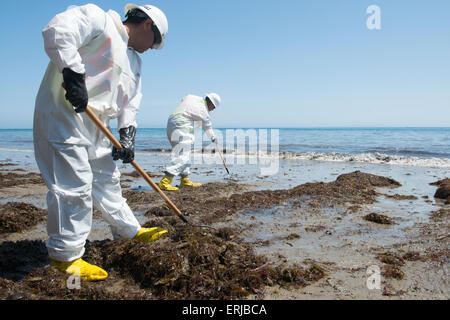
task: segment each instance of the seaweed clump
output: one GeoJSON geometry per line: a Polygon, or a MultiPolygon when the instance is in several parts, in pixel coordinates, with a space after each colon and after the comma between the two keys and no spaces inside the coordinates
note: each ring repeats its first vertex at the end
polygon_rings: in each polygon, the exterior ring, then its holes
{"type": "MultiPolygon", "coordinates": [[[[377,258],[382,262],[386,264],[382,267],[382,275],[388,278],[393,278],[398,279],[400,280],[404,278],[404,272],[399,267],[405,265],[405,260],[402,256],[396,255],[398,254],[388,252],[384,252],[384,253],[378,255],[377,258]]],[[[404,257],[408,257],[410,256],[406,256],[404,257]]]]}
{"type": "Polygon", "coordinates": [[[107,270],[109,275],[105,281],[89,283],[83,281],[78,288],[70,288],[69,284],[70,277],[49,266],[45,245],[42,241],[30,241],[6,242],[0,245],[0,281],[1,287],[0,298],[13,299],[237,299],[259,293],[263,287],[277,284],[284,287],[303,287],[327,275],[317,264],[307,268],[295,265],[288,266],[282,265],[275,266],[264,257],[255,255],[252,247],[238,238],[233,230],[226,228],[212,232],[203,230],[176,227],[169,237],[150,243],[143,243],[130,240],[113,241],[109,240],[87,242],[83,259],[107,270]],[[28,266],[22,271],[19,266],[28,266]]]}
{"type": "Polygon", "coordinates": [[[403,257],[393,253],[386,252],[379,255],[378,254],[378,259],[382,262],[390,265],[397,266],[403,266],[405,263],[403,257]]]}
{"type": "Polygon", "coordinates": [[[46,211],[38,208],[30,204],[23,203],[19,202],[8,202],[8,203],[0,207],[0,233],[9,233],[20,232],[34,226],[39,223],[45,221],[46,217],[46,211]]]}
{"type": "Polygon", "coordinates": [[[265,257],[255,255],[253,248],[236,237],[228,227],[213,232],[202,230],[182,228],[177,227],[171,234],[170,239],[161,240],[153,243],[142,243],[131,241],[115,242],[109,241],[97,242],[89,244],[87,259],[106,268],[111,269],[125,277],[130,277],[144,289],[151,291],[151,296],[157,299],[232,299],[241,298],[258,292],[263,286],[277,284],[284,286],[306,286],[312,281],[316,281],[325,275],[320,268],[314,267],[307,269],[297,266],[284,267],[284,266],[271,267],[265,257]]]}
{"type": "MultiPolygon", "coordinates": [[[[392,179],[357,171],[351,173],[340,175],[335,181],[327,183],[320,182],[314,183],[306,183],[287,190],[269,190],[249,191],[238,194],[234,193],[227,197],[203,197],[183,195],[181,198],[173,198],[179,208],[186,216],[193,215],[200,216],[201,223],[215,223],[226,217],[246,209],[256,210],[270,208],[274,206],[280,205],[292,199],[305,199],[304,202],[309,206],[314,208],[331,207],[338,205],[373,203],[378,195],[374,188],[381,187],[397,188],[402,184],[392,179]]],[[[170,208],[165,205],[160,206],[155,206],[146,211],[145,216],[168,216],[173,215],[170,208]]]]}
{"type": "Polygon", "coordinates": [[[13,172],[8,172],[4,173],[0,172],[0,188],[14,187],[17,186],[33,184],[44,184],[44,181],[41,174],[35,173],[20,174],[13,172]]]}
{"type": "Polygon", "coordinates": [[[364,220],[369,221],[380,224],[385,224],[389,225],[394,224],[394,223],[391,218],[390,218],[385,215],[375,213],[371,213],[363,217],[364,220]]]}
{"type": "Polygon", "coordinates": [[[431,183],[429,184],[432,185],[438,186],[438,188],[435,193],[434,197],[440,199],[446,200],[446,203],[450,203],[450,179],[448,178],[431,183]]]}
{"type": "Polygon", "coordinates": [[[382,269],[382,275],[386,277],[387,278],[394,278],[400,280],[402,280],[404,277],[404,272],[398,267],[389,265],[385,265],[382,269]]]}
{"type": "Polygon", "coordinates": [[[411,252],[407,252],[401,257],[405,260],[410,261],[418,261],[423,259],[420,254],[419,252],[413,251],[409,251],[411,252]]]}

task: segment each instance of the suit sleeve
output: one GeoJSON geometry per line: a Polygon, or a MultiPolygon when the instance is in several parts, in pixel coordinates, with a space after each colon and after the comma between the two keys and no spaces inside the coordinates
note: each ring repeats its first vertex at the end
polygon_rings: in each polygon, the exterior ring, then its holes
{"type": "Polygon", "coordinates": [[[211,139],[215,138],[214,132],[212,128],[212,122],[208,111],[207,110],[204,100],[202,98],[201,102],[199,102],[193,105],[190,109],[190,114],[192,118],[195,122],[201,122],[203,130],[204,130],[209,139],[211,139]]]}
{"type": "Polygon", "coordinates": [[[203,117],[202,121],[202,125],[203,129],[210,140],[213,140],[215,137],[214,132],[212,126],[212,122],[210,117],[209,114],[207,114],[203,117]]]}
{"type": "Polygon", "coordinates": [[[142,88],[141,77],[139,77],[137,85],[137,89],[136,93],[132,99],[127,103],[125,107],[121,108],[118,118],[118,125],[117,129],[119,130],[122,128],[128,128],[129,126],[133,126],[137,129],[137,123],[136,119],[139,109],[140,104],[142,99],[142,88]]]}
{"type": "Polygon", "coordinates": [[[78,73],[85,73],[85,68],[78,50],[104,31],[106,22],[106,13],[96,5],[88,4],[88,5],[76,7],[70,9],[55,16],[42,31],[44,42],[44,47],[46,52],[50,59],[56,66],[60,72],[66,67],[78,73]]]}

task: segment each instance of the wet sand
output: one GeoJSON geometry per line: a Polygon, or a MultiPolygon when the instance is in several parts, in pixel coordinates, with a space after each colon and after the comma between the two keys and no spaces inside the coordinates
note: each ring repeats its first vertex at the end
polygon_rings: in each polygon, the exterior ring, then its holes
{"type": "MultiPolygon", "coordinates": [[[[169,194],[171,199],[193,223],[210,225],[216,230],[186,227],[164,204],[162,200],[131,172],[122,175],[124,195],[141,223],[146,226],[159,225],[169,230],[170,237],[152,244],[140,244],[129,241],[113,241],[108,228],[96,210],[85,259],[103,266],[110,274],[108,280],[101,283],[81,283],[81,290],[67,290],[67,278],[48,266],[44,241],[48,238],[45,229],[45,187],[35,169],[16,166],[9,160],[10,165],[1,166],[0,196],[1,214],[5,221],[16,220],[14,227],[3,222],[0,237],[0,298],[21,299],[185,299],[220,299],[235,298],[258,299],[448,299],[450,295],[448,274],[449,254],[449,205],[433,196],[439,186],[429,184],[448,177],[429,169],[376,167],[366,165],[332,164],[302,162],[300,171],[296,163],[282,163],[280,173],[272,178],[252,175],[237,167],[229,166],[235,176],[224,176],[222,168],[203,166],[194,167],[193,178],[207,184],[198,189],[169,194]],[[321,180],[307,170],[316,170],[325,165],[328,171],[321,180]],[[374,270],[380,273],[380,286],[368,284],[374,270]],[[14,215],[22,216],[23,220],[14,219],[14,215]]],[[[158,167],[152,166],[149,174],[159,182],[158,167]]]]}

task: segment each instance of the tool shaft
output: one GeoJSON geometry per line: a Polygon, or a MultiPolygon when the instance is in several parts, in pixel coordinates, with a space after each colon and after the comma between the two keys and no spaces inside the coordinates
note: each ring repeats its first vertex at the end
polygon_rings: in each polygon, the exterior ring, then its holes
{"type": "MultiPolygon", "coordinates": [[[[146,181],[155,191],[159,193],[162,198],[164,199],[171,209],[175,211],[182,220],[187,223],[186,219],[181,212],[172,202],[162,191],[152,180],[148,175],[140,166],[134,159],[131,163],[133,167],[137,170],[146,181]]],[[[114,136],[99,119],[91,109],[90,107],[87,107],[85,111],[88,116],[106,136],[119,151],[122,147],[120,143],[114,136]]]]}
{"type": "Polygon", "coordinates": [[[225,162],[224,158],[221,151],[220,151],[217,141],[215,142],[217,150],[218,151],[221,158],[224,166],[228,174],[230,174],[225,162]]]}

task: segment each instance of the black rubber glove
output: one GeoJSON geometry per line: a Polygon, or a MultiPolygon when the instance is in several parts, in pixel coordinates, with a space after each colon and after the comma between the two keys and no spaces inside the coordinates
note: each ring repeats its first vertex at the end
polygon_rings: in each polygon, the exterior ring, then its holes
{"type": "Polygon", "coordinates": [[[65,98],[74,106],[75,112],[79,113],[85,111],[88,103],[88,94],[85,82],[85,75],[77,73],[68,68],[64,68],[62,72],[64,81],[64,86],[66,91],[65,98]]]}
{"type": "Polygon", "coordinates": [[[127,128],[123,128],[119,130],[120,138],[120,142],[123,148],[119,150],[113,147],[112,156],[114,161],[121,159],[125,163],[131,163],[134,159],[135,139],[136,133],[136,129],[134,126],[130,126],[127,128]]]}

